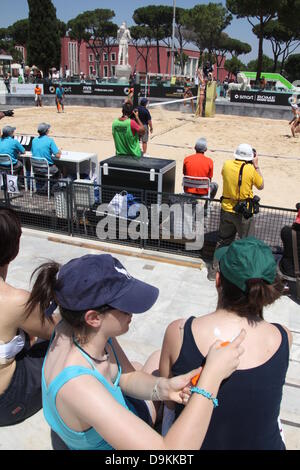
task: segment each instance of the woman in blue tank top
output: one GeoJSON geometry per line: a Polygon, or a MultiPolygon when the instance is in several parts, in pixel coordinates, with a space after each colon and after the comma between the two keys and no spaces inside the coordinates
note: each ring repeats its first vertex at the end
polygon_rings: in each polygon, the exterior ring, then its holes
{"type": "MultiPolygon", "coordinates": [[[[184,404],[189,396],[191,379],[200,372],[199,368],[172,379],[158,378],[143,370],[135,370],[125,355],[116,338],[128,331],[132,315],[145,312],[157,301],[158,289],[131,277],[119,261],[110,255],[88,255],[72,260],[63,266],[50,262],[37,269],[38,274],[27,307],[27,312],[39,305],[41,312],[51,315],[58,305],[63,321],[56,327],[43,367],[42,378],[43,410],[44,415],[56,438],[68,448],[73,450],[142,449],[195,449],[201,446],[209,422],[213,407],[218,405],[216,396],[220,382],[234,371],[239,363],[239,358],[243,351],[241,344],[245,337],[245,331],[226,349],[218,348],[218,341],[212,346],[193,397],[189,401],[180,421],[175,423],[165,437],[160,436],[152,427],[156,417],[156,411],[153,402],[157,404],[162,400],[169,400],[184,404]]],[[[148,372],[155,368],[154,361],[151,368],[148,362],[148,372]]]]}
{"type": "MultiPolygon", "coordinates": [[[[209,346],[215,337],[221,339],[226,347],[243,327],[247,333],[243,346],[245,350],[238,368],[228,379],[222,382],[219,393],[220,407],[214,411],[201,449],[220,450],[276,450],[285,449],[278,422],[282,392],[289,361],[289,350],[292,340],[291,333],[283,326],[266,322],[263,318],[263,307],[270,305],[281,296],[283,287],[276,273],[276,263],[269,247],[253,237],[237,240],[229,246],[221,248],[215,253],[219,261],[219,271],[216,277],[216,286],[218,293],[218,303],[216,311],[201,317],[174,321],[166,330],[160,365],[160,375],[167,377],[174,377],[184,373],[197,365],[204,365],[209,346]]],[[[182,406],[178,404],[173,411],[173,416],[178,417],[182,410],[182,406]]],[[[166,410],[166,416],[172,414],[170,404],[166,410]]]]}

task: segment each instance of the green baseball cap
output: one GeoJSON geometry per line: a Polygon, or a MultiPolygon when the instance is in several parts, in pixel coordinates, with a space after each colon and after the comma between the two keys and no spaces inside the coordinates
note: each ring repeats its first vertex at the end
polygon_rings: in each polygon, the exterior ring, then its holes
{"type": "Polygon", "coordinates": [[[238,287],[245,293],[247,290],[247,281],[253,279],[262,279],[271,285],[275,281],[276,275],[276,262],[269,246],[254,237],[249,237],[235,241],[231,245],[216,249],[215,256],[219,262],[220,271],[226,279],[238,287]]]}

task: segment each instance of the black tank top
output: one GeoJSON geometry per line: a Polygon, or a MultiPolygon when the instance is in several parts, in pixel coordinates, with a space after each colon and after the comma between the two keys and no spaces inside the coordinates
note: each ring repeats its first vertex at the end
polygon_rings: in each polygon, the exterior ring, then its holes
{"type": "MultiPolygon", "coordinates": [[[[287,333],[281,325],[273,324],[281,331],[282,340],[279,348],[269,360],[260,366],[244,370],[237,370],[227,379],[222,382],[218,395],[219,406],[214,409],[209,427],[201,449],[210,450],[284,450],[285,446],[281,438],[278,423],[282,393],[289,361],[289,346],[287,333]]],[[[177,376],[205,364],[205,358],[199,350],[195,342],[191,328],[194,317],[190,317],[185,324],[183,342],[179,356],[171,369],[173,376],[177,376]]],[[[184,407],[181,405],[176,405],[175,413],[177,418],[184,407]]]]}

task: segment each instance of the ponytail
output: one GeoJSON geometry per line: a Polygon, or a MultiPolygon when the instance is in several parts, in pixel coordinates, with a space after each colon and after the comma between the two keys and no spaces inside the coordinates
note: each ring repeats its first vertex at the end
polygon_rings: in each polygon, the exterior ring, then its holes
{"type": "MultiPolygon", "coordinates": [[[[29,298],[25,306],[25,314],[27,319],[33,311],[39,306],[40,311],[41,319],[42,324],[44,324],[46,316],[45,311],[49,306],[51,302],[56,300],[54,292],[57,281],[56,277],[60,267],[59,263],[52,261],[40,265],[32,274],[31,279],[37,274],[37,276],[34,284],[29,298]]],[[[50,315],[48,318],[51,323],[53,323],[53,320],[50,315]]]]}
{"type": "Polygon", "coordinates": [[[247,318],[249,324],[257,323],[263,320],[263,308],[275,302],[283,293],[283,284],[278,274],[276,277],[273,284],[269,284],[261,279],[251,279],[247,281],[247,290],[245,293],[235,285],[230,282],[220,273],[221,285],[221,291],[218,305],[221,308],[235,312],[238,316],[247,318]]]}

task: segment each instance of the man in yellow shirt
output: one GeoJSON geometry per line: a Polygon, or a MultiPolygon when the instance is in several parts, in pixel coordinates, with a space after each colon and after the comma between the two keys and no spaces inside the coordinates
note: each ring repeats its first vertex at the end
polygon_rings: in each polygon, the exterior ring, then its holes
{"type": "MultiPolygon", "coordinates": [[[[250,236],[254,236],[255,228],[255,223],[253,207],[253,185],[259,190],[264,189],[264,180],[259,168],[256,152],[249,144],[240,144],[234,154],[236,160],[229,160],[225,162],[222,170],[223,184],[223,188],[222,203],[219,229],[216,249],[229,245],[234,241],[237,233],[241,239],[250,236]]],[[[218,262],[214,259],[212,268],[207,275],[210,280],[214,280],[218,262]]]]}

